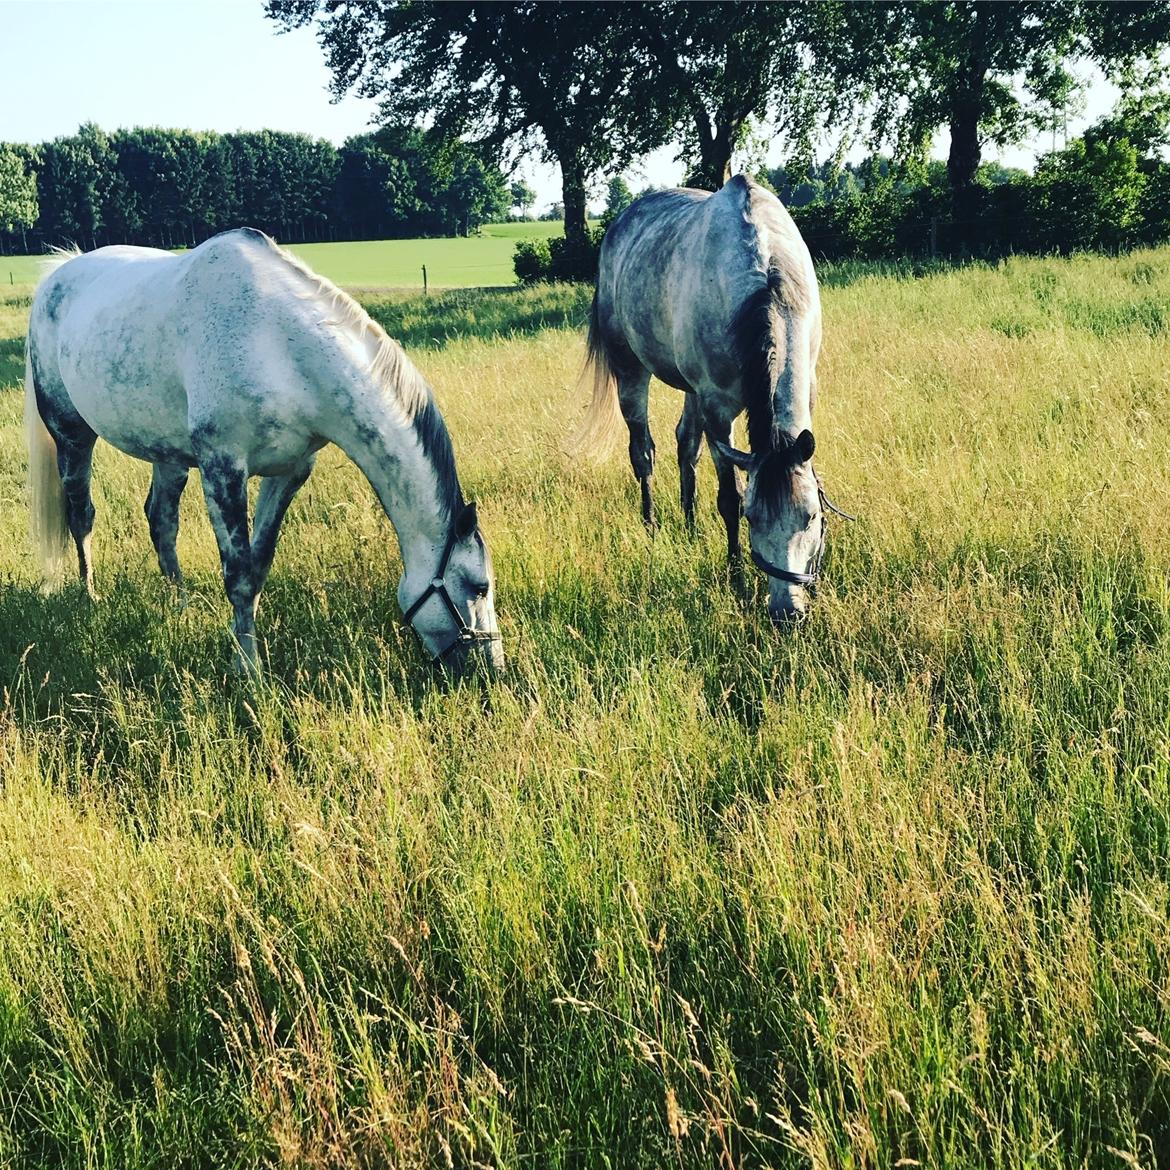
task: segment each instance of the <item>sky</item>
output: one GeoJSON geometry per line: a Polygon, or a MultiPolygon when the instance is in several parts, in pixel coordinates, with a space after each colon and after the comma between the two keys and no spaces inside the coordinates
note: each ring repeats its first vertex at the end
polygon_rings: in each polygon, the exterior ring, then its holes
{"type": "MultiPolygon", "coordinates": [[[[139,125],[221,131],[267,129],[304,132],[339,144],[348,136],[366,131],[376,114],[376,102],[349,96],[335,103],[328,92],[330,75],[311,28],[282,33],[264,14],[262,0],[0,0],[0,28],[5,46],[5,95],[0,107],[0,141],[35,142],[74,132],[81,123],[89,120],[108,130],[139,125]]],[[[649,155],[627,178],[632,187],[679,184],[683,174],[672,147],[649,155]]],[[[534,160],[522,164],[517,176],[526,179],[538,192],[537,211],[560,198],[559,171],[534,160]]],[[[1084,114],[1068,123],[1071,135],[1108,110],[1114,101],[1110,87],[1099,76],[1088,79],[1084,114]]],[[[1010,165],[1030,166],[1038,149],[1051,147],[1050,135],[1042,140],[1000,152],[984,151],[1010,165]]],[[[773,166],[782,160],[779,142],[766,160],[773,166]]],[[[936,153],[945,152],[945,137],[939,138],[936,153]]]]}

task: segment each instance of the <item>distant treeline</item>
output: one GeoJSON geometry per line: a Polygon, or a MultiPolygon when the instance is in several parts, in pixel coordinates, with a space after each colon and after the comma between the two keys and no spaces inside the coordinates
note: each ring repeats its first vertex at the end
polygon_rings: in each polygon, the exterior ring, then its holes
{"type": "MultiPolygon", "coordinates": [[[[880,153],[854,163],[760,169],[753,178],[776,192],[788,208],[815,259],[929,257],[997,257],[1017,253],[1066,253],[1079,250],[1113,251],[1170,241],[1170,164],[1162,156],[1170,142],[1170,95],[1156,94],[1136,108],[1123,105],[1061,148],[1041,156],[1033,174],[993,162],[981,165],[957,215],[946,165],[939,161],[900,164],[880,153]]],[[[590,230],[583,244],[562,240],[521,240],[514,251],[514,269],[520,281],[591,279],[595,274],[605,228],[634,198],[625,183],[617,179],[610,182],[608,203],[600,228],[590,230]]]]}
{"type": "Polygon", "coordinates": [[[1034,174],[992,163],[982,165],[964,202],[964,215],[956,215],[945,164],[936,161],[917,167],[897,167],[879,155],[845,168],[815,167],[794,174],[781,167],[759,175],[787,203],[814,257],[999,256],[1015,253],[1065,253],[1077,250],[1118,250],[1170,240],[1170,165],[1160,156],[1166,142],[1165,108],[1156,120],[1143,121],[1119,112],[1105,117],[1065,147],[1040,157],[1034,174]]]}
{"type": "Polygon", "coordinates": [[[267,131],[222,133],[142,127],[108,133],[89,123],[75,134],[37,145],[0,144],[0,251],[36,252],[48,245],[127,243],[166,247],[193,245],[219,231],[243,224],[255,226],[286,242],[467,234],[507,214],[512,197],[502,172],[475,149],[457,142],[439,143],[418,129],[384,130],[350,138],[341,147],[301,134],[267,131]]]}

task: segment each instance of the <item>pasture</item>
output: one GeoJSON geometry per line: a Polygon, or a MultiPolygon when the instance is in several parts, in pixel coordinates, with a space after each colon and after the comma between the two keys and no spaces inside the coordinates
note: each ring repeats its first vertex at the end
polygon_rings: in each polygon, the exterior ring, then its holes
{"type": "MultiPolygon", "coordinates": [[[[350,288],[422,287],[422,266],[427,265],[429,287],[450,288],[515,285],[516,279],[512,264],[512,251],[518,239],[545,238],[563,234],[561,222],[528,221],[485,225],[479,235],[463,238],[429,238],[288,245],[291,250],[330,280],[350,288]]],[[[0,256],[0,294],[16,295],[30,290],[38,280],[40,256],[0,256]]]]}
{"type": "Polygon", "coordinates": [[[1170,1164],[1170,249],[1112,259],[1030,260],[929,272],[826,269],[817,462],[831,496],[860,520],[833,524],[822,592],[806,625],[785,636],[769,627],[758,580],[745,600],[729,590],[709,461],[701,466],[698,539],[682,530],[672,436],[681,397],[658,385],[652,394],[661,531],[644,534],[623,449],[599,467],[567,463],[558,446],[585,403],[575,384],[588,291],[565,288],[364,298],[433,382],[494,556],[510,673],[496,685],[435,686],[414,636],[398,626],[394,537],[364,481],[334,450],[292,506],[259,615],[270,674],[254,689],[234,677],[215,547],[196,483],[186,492],[179,546],[192,597],[181,610],[157,573],[142,511],[149,470],[99,445],[95,468],[97,603],[39,592],[25,536],[20,380],[27,296],[0,302],[0,1014],[0,1163],[85,1168],[300,1166],[696,1167],[1147,1167],[1170,1164]]]}

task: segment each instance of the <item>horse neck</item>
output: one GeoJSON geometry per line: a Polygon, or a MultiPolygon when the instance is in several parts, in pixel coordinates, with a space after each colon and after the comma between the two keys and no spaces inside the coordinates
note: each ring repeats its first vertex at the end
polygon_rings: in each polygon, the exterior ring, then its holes
{"type": "Polygon", "coordinates": [[[777,433],[797,435],[805,429],[812,429],[812,361],[808,323],[796,315],[776,311],[772,321],[772,334],[776,344],[772,359],[771,386],[765,401],[763,395],[754,402],[749,401],[749,430],[754,441],[751,449],[756,450],[756,443],[765,441],[765,447],[775,446],[777,433]],[[768,439],[762,440],[766,432],[768,439]]]}
{"type": "Polygon", "coordinates": [[[774,427],[791,436],[795,436],[803,430],[812,428],[812,368],[810,348],[810,327],[807,321],[798,316],[780,312],[776,323],[777,335],[777,375],[771,398],[774,427]]]}
{"type": "Polygon", "coordinates": [[[405,570],[412,577],[432,574],[449,531],[454,503],[459,494],[447,433],[428,389],[424,404],[411,419],[393,398],[393,392],[380,385],[375,378],[365,375],[354,380],[325,436],[341,448],[366,476],[397,534],[405,570]]]}

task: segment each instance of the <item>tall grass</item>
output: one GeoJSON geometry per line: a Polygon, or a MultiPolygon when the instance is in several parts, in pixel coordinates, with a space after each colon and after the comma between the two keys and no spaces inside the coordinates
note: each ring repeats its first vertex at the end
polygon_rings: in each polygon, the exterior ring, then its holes
{"type": "MultiPolygon", "coordinates": [[[[1170,1164],[1170,412],[1162,318],[1170,303],[1170,250],[1119,259],[1030,260],[927,274],[853,272],[827,289],[817,461],[835,499],[863,518],[834,530],[823,592],[807,625],[785,637],[768,627],[761,590],[743,602],[728,589],[709,468],[702,471],[699,537],[688,541],[678,515],[670,435],[681,401],[657,387],[661,531],[645,536],[621,457],[598,469],[566,463],[558,444],[584,405],[574,387],[582,353],[570,293],[372,304],[411,344],[440,397],[495,557],[511,674],[493,688],[436,686],[392,602],[398,563],[391,532],[354,469],[329,452],[291,511],[260,617],[270,671],[255,690],[231,677],[226,605],[199,492],[187,492],[180,545],[192,599],[180,610],[155,571],[141,511],[148,469],[101,448],[96,466],[98,603],[38,592],[25,542],[18,393],[0,394],[0,774],[0,1162],[20,1167],[306,1166],[1145,1167],[1170,1164]]],[[[0,307],[0,336],[18,339],[27,306],[0,307]]]]}

